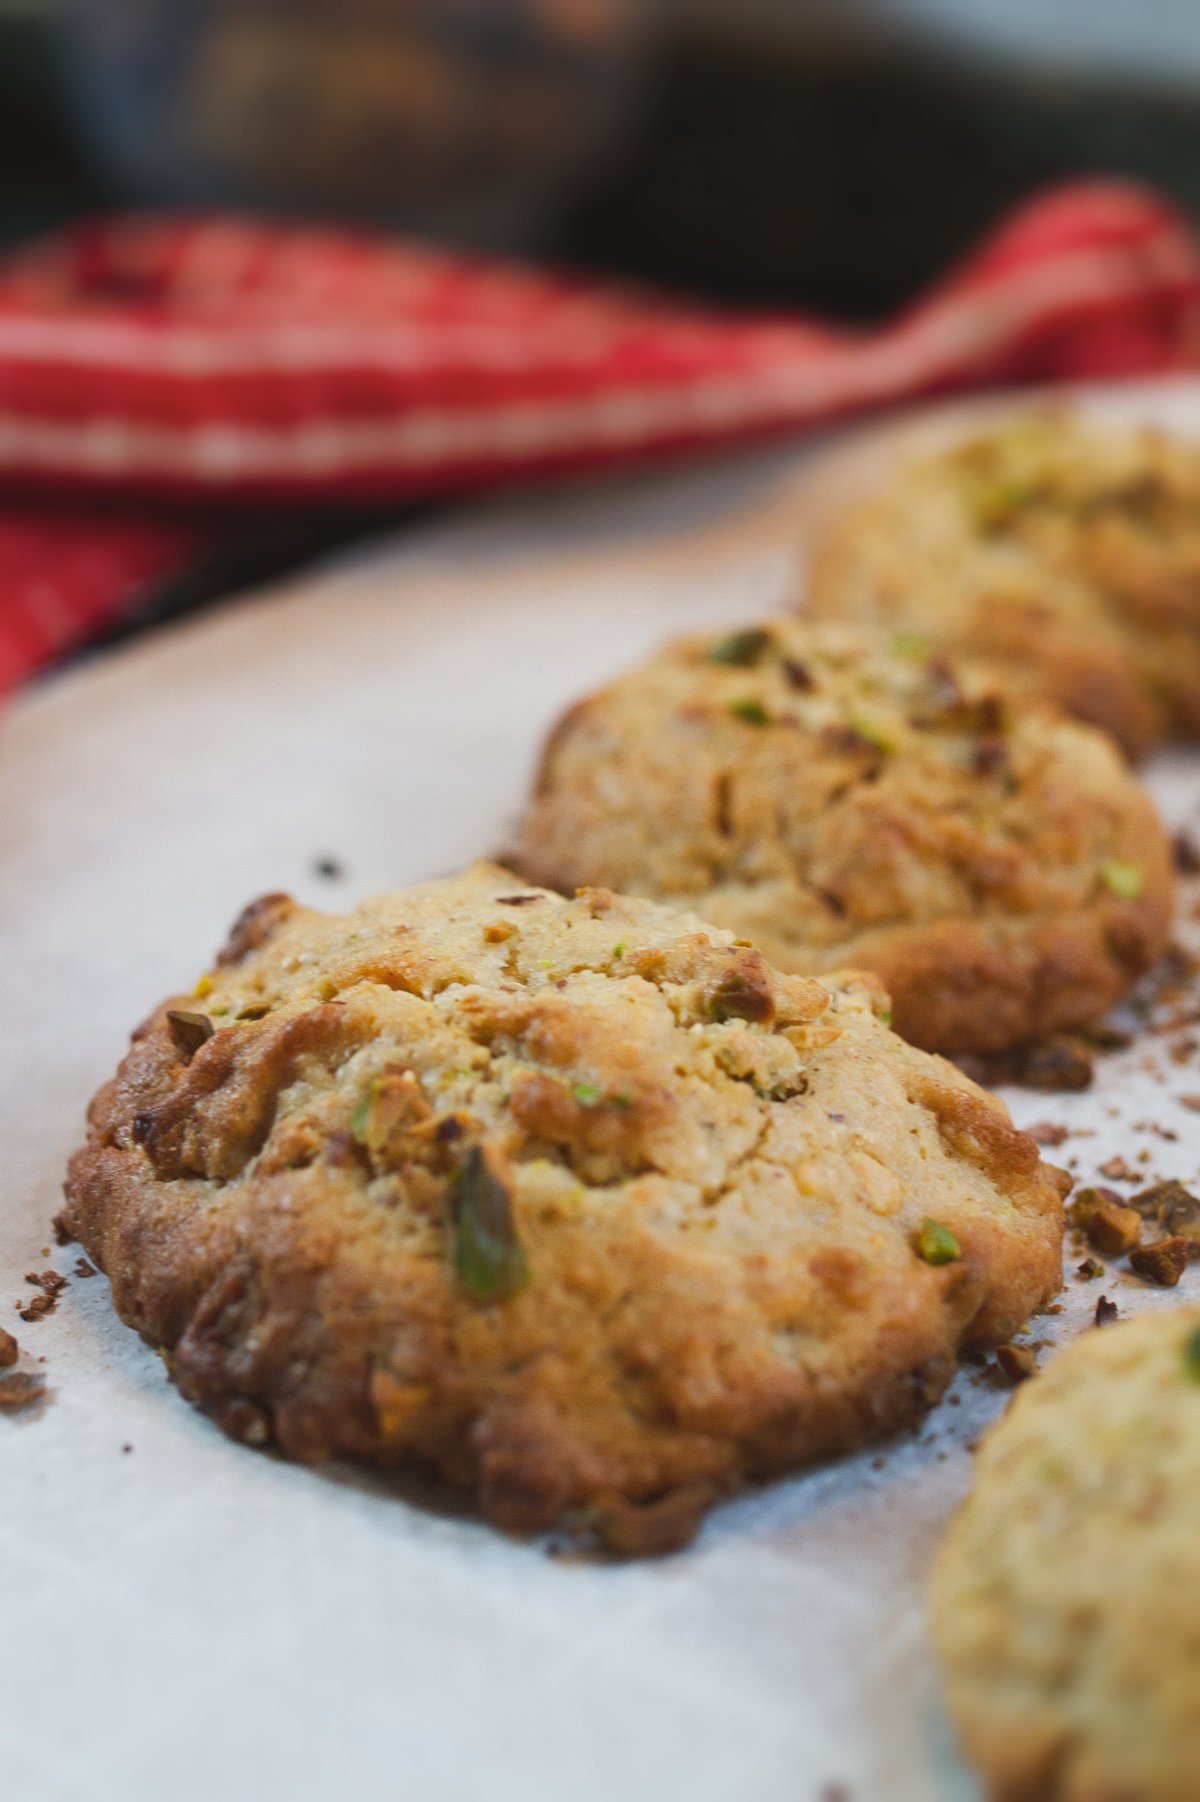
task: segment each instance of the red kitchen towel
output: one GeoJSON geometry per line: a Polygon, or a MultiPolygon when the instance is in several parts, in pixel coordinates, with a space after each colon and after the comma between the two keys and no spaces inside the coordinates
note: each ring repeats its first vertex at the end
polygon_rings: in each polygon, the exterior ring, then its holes
{"type": "Polygon", "coordinates": [[[867,332],[800,318],[732,315],[595,282],[468,258],[363,235],[221,219],[117,219],[84,226],[13,257],[0,273],[0,687],[125,613],[151,583],[221,537],[220,510],[386,503],[806,427],[902,400],[1000,384],[1193,368],[1200,359],[1200,246],[1189,222],[1158,196],[1122,182],[1076,183],[1032,201],[999,227],[974,256],[900,317],[867,332]]]}

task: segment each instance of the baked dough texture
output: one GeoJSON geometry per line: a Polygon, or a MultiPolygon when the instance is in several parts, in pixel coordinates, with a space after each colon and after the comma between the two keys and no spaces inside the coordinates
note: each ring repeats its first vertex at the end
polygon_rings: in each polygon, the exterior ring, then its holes
{"type": "Polygon", "coordinates": [[[173,1381],[236,1438],[310,1462],[345,1455],[433,1473],[473,1495],[489,1520],[516,1533],[563,1527],[624,1552],[659,1551],[686,1539],[714,1497],[915,1422],[944,1389],[958,1351],[1002,1342],[1060,1285],[1062,1181],[996,1100],[948,1065],[906,1045],[877,1016],[881,996],[869,980],[779,977],[757,952],[670,910],[593,891],[568,902],[482,864],[460,877],[376,899],[339,918],[269,896],[246,911],[215,970],[141,1026],[118,1073],[92,1103],[87,1143],[71,1163],[63,1223],[109,1276],[117,1311],[163,1353],[173,1381]]]}
{"type": "Polygon", "coordinates": [[[817,552],[804,608],[809,615],[919,631],[949,651],[993,661],[1013,688],[1051,698],[1078,716],[1109,731],[1133,757],[1143,755],[1171,730],[1195,737],[1200,731],[1200,450],[1155,431],[1101,428],[1065,410],[1046,410],[1019,415],[946,450],[900,462],[876,493],[845,511],[817,552]]]}
{"type": "Polygon", "coordinates": [[[932,1582],[932,1625],[952,1715],[996,1802],[1193,1802],[1200,1793],[1200,1537],[1200,1307],[1162,1309],[1130,1322],[1087,1332],[1019,1391],[1008,1413],[982,1442],[972,1496],[954,1519],[940,1552],[932,1582]]]}
{"type": "Polygon", "coordinates": [[[1043,706],[1007,697],[992,675],[932,653],[925,639],[773,619],[739,632],[685,637],[571,709],[551,733],[512,860],[530,879],[566,891],[593,883],[682,905],[752,941],[779,969],[814,974],[848,966],[876,972],[892,996],[897,1030],[926,1049],[990,1054],[1086,1023],[1114,1003],[1161,952],[1171,923],[1173,882],[1169,841],[1151,802],[1106,737],[1043,706]]]}

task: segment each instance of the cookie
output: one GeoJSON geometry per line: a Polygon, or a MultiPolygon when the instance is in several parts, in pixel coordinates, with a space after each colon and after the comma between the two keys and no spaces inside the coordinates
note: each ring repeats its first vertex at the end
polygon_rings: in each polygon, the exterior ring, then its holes
{"type": "Polygon", "coordinates": [[[879,491],[845,513],[818,548],[804,608],[809,617],[869,623],[886,629],[921,632],[950,652],[984,658],[1002,668],[1006,684],[1055,701],[1077,716],[1110,732],[1132,756],[1142,756],[1169,732],[1200,734],[1200,450],[1154,432],[1100,428],[1067,412],[1047,410],[1018,417],[946,450],[900,463],[879,491]]]}
{"type": "Polygon", "coordinates": [[[888,1030],[871,983],[779,977],[756,952],[670,910],[596,891],[568,902],[487,866],[330,917],[269,896],[246,913],[215,970],[152,1015],[91,1109],[88,1141],[70,1165],[64,1226],[109,1275],[117,1311],[163,1354],[174,1382],[236,1438],[310,1462],[345,1455],[433,1473],[474,1496],[489,1521],[519,1533],[564,1526],[625,1552],[660,1550],[686,1539],[707,1503],[737,1487],[873,1439],[921,1416],[949,1379],[957,1351],[1002,1342],[1060,1283],[1061,1181],[995,1098],[888,1030]]]}
{"type": "Polygon", "coordinates": [[[900,1033],[926,1049],[991,1054],[1088,1021],[1116,1001],[1163,947],[1173,907],[1170,848],[1153,806],[1104,735],[1001,692],[991,677],[931,654],[926,641],[779,620],[731,634],[684,638],[570,710],[551,734],[513,858],[529,878],[564,891],[594,883],[683,905],[750,940],[780,969],[811,974],[848,966],[873,970],[890,992],[900,1033]]]}
{"type": "Polygon", "coordinates": [[[1195,1526],[1200,1477],[1200,1307],[1153,1312],[1129,1323],[1088,1331],[1019,1391],[1008,1413],[982,1442],[972,1494],[952,1523],[938,1557],[932,1581],[932,1625],[950,1708],[968,1753],[984,1775],[994,1802],[1194,1802],[1200,1781],[1200,1539],[1195,1526]]]}

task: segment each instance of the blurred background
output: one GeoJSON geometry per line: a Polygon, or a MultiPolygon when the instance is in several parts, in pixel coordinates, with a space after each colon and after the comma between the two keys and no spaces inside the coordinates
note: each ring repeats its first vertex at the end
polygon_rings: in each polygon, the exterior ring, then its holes
{"type": "Polygon", "coordinates": [[[903,301],[961,250],[1007,204],[1047,180],[1094,170],[1143,176],[1200,211],[1200,10],[1189,0],[675,0],[0,0],[0,245],[115,203],[231,204],[299,216],[361,220],[457,242],[539,255],[736,302],[813,307],[849,318],[869,318],[903,301]]]}

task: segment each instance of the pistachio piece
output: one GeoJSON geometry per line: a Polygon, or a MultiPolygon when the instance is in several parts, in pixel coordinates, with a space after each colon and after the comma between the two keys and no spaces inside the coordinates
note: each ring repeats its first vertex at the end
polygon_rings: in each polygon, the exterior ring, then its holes
{"type": "Polygon", "coordinates": [[[911,631],[899,631],[892,636],[890,648],[893,654],[900,657],[922,659],[928,657],[931,647],[928,638],[919,632],[911,631]]]}
{"type": "Polygon", "coordinates": [[[1084,1188],[1079,1194],[1070,1211],[1071,1223],[1082,1231],[1091,1246],[1110,1257],[1123,1255],[1138,1245],[1143,1221],[1137,1211],[1107,1197],[1094,1188],[1084,1188]]]}
{"type": "Polygon", "coordinates": [[[735,967],[719,978],[710,990],[706,999],[706,1010],[712,1020],[721,1023],[734,1019],[763,1024],[770,1023],[775,1017],[774,999],[769,980],[758,970],[735,967]]]}
{"type": "Polygon", "coordinates": [[[1161,1287],[1176,1287],[1188,1263],[1188,1243],[1183,1237],[1168,1237],[1133,1250],[1129,1259],[1130,1266],[1142,1279],[1161,1287]]]}
{"type": "Polygon", "coordinates": [[[451,1198],[454,1239],[453,1257],[456,1273],[472,1298],[482,1303],[510,1298],[521,1290],[530,1279],[527,1261],[515,1228],[510,1191],[491,1168],[483,1148],[476,1143],[467,1152],[451,1182],[451,1198]]]}
{"type": "Polygon", "coordinates": [[[995,1355],[1000,1372],[1013,1385],[1027,1380],[1037,1374],[1036,1354],[1031,1347],[1008,1342],[997,1347],[995,1355]]]}
{"type": "Polygon", "coordinates": [[[931,1217],[925,1216],[916,1236],[915,1249],[918,1257],[931,1266],[940,1266],[959,1260],[962,1255],[961,1245],[955,1235],[946,1227],[931,1217]]]}
{"type": "Polygon", "coordinates": [[[183,1061],[188,1062],[215,1031],[212,1021],[207,1014],[185,1010],[168,1010],[166,1017],[171,1038],[183,1061]]]}
{"type": "Polygon", "coordinates": [[[1144,885],[1144,874],[1139,866],[1129,861],[1118,858],[1110,858],[1103,863],[1100,870],[1101,881],[1112,893],[1122,899],[1136,900],[1142,892],[1144,885]]]}
{"type": "Polygon", "coordinates": [[[1184,1341],[1183,1352],[1183,1361],[1184,1375],[1194,1382],[1200,1383],[1200,1328],[1194,1328],[1184,1341]]]}
{"type": "Polygon", "coordinates": [[[729,702],[729,711],[732,715],[745,723],[758,727],[764,727],[770,723],[769,716],[761,702],[752,697],[744,697],[729,702]]]}
{"type": "Polygon", "coordinates": [[[885,724],[869,715],[856,714],[851,721],[852,730],[873,749],[885,755],[892,753],[896,748],[896,741],[885,724]]]}
{"type": "Polygon", "coordinates": [[[430,1120],[432,1111],[419,1081],[412,1071],[390,1067],[373,1080],[355,1108],[351,1123],[352,1137],[369,1151],[372,1157],[386,1163],[401,1157],[405,1132],[430,1120]]]}
{"type": "Polygon", "coordinates": [[[746,668],[756,666],[771,647],[773,642],[770,632],[762,628],[751,628],[733,632],[719,641],[708,653],[708,661],[734,667],[746,668]]]}
{"type": "Polygon", "coordinates": [[[812,692],[816,687],[816,682],[809,668],[803,663],[794,659],[785,659],[783,666],[784,674],[789,688],[797,692],[812,692]]]}

